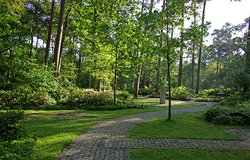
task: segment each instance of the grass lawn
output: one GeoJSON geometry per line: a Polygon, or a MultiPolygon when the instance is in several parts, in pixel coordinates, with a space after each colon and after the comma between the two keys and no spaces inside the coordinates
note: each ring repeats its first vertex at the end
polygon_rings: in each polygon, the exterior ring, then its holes
{"type": "MultiPolygon", "coordinates": [[[[204,121],[202,117],[203,116],[203,112],[198,112],[200,113],[186,113],[179,115],[173,115],[171,121],[166,121],[167,117],[163,117],[152,119],[137,125],[132,131],[130,134],[131,139],[132,138],[165,138],[188,139],[207,139],[228,140],[239,140],[239,138],[230,134],[226,132],[225,133],[225,128],[229,128],[229,126],[217,125],[209,123],[204,121]]],[[[231,129],[234,126],[230,126],[231,129]]]]}
{"type": "Polygon", "coordinates": [[[166,148],[168,149],[132,149],[131,152],[131,159],[134,160],[249,160],[250,158],[250,154],[249,150],[213,150],[193,149],[182,149],[180,148],[176,149],[170,148],[166,148]]]}
{"type": "MultiPolygon", "coordinates": [[[[146,112],[154,111],[163,110],[167,108],[167,104],[159,105],[159,99],[146,98],[142,98],[137,100],[138,101],[145,104],[144,109],[128,109],[112,111],[97,111],[75,110],[28,110],[24,111],[26,115],[39,115],[32,117],[28,116],[22,123],[24,127],[31,131],[31,132],[37,139],[37,156],[35,159],[47,160],[53,159],[60,153],[63,148],[73,140],[81,133],[87,129],[95,124],[97,120],[113,118],[125,115],[146,112]],[[53,118],[53,116],[58,114],[68,116],[77,116],[85,119],[73,119],[57,118],[53,118]]],[[[173,101],[173,108],[179,108],[196,107],[204,105],[202,104],[194,104],[187,102],[173,101]]]]}
{"type": "Polygon", "coordinates": [[[54,159],[61,151],[61,150],[73,140],[82,132],[88,128],[94,125],[96,123],[93,121],[89,121],[73,119],[50,118],[27,118],[26,120],[22,122],[23,126],[29,130],[36,138],[37,148],[36,147],[37,153],[37,157],[34,159],[49,160],[54,159]]]}
{"type": "MultiPolygon", "coordinates": [[[[78,110],[25,110],[25,114],[37,114],[47,116],[47,115],[60,114],[74,116],[81,116],[85,118],[94,119],[107,119],[119,117],[125,115],[140,113],[146,112],[150,112],[164,110],[168,109],[168,104],[159,104],[159,98],[140,98],[135,101],[145,104],[143,109],[128,109],[109,111],[98,111],[78,110]]],[[[186,108],[203,106],[205,104],[203,103],[195,103],[183,101],[172,101],[172,107],[173,109],[186,108]]]]}

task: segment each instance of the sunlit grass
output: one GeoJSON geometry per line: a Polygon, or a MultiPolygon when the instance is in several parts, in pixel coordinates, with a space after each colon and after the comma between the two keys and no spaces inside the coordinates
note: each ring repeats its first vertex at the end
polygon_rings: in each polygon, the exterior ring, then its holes
{"type": "Polygon", "coordinates": [[[27,118],[26,120],[22,122],[23,126],[29,130],[36,138],[37,148],[37,159],[52,159],[60,153],[62,149],[78,136],[79,134],[83,132],[88,128],[94,125],[96,123],[93,121],[88,121],[73,119],[69,120],[71,119],[41,118],[27,118]]]}
{"type": "Polygon", "coordinates": [[[203,115],[202,111],[198,113],[186,113],[179,115],[173,115],[171,121],[166,121],[167,117],[163,117],[152,119],[137,125],[132,131],[130,134],[131,139],[132,138],[165,138],[186,139],[207,139],[230,140],[239,140],[239,138],[232,135],[226,132],[225,129],[229,127],[228,126],[218,125],[212,124],[204,121],[202,115],[203,117],[203,115]]]}
{"type": "Polygon", "coordinates": [[[132,149],[131,152],[131,159],[134,160],[249,160],[250,158],[250,154],[249,150],[214,150],[194,149],[180,149],[182,148],[175,149],[171,148],[167,148],[165,149],[132,149]]]}

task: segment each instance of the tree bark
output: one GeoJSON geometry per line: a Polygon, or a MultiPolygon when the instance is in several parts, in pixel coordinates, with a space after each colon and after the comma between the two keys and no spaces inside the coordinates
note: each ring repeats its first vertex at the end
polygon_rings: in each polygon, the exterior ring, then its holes
{"type": "Polygon", "coordinates": [[[61,42],[62,44],[63,28],[64,15],[65,5],[65,0],[61,0],[60,9],[60,14],[58,27],[57,31],[57,35],[55,45],[54,57],[55,67],[55,77],[58,77],[59,73],[59,68],[60,58],[61,42]]]}
{"type": "Polygon", "coordinates": [[[119,43],[117,42],[115,50],[116,55],[115,56],[115,63],[114,78],[114,82],[113,89],[114,93],[113,91],[114,97],[114,105],[116,105],[116,97],[117,83],[117,73],[118,59],[119,49],[118,51],[119,43]]]}
{"type": "MultiPolygon", "coordinates": [[[[250,75],[250,16],[248,19],[248,29],[247,40],[247,44],[246,59],[246,68],[245,68],[247,76],[248,76],[249,79],[250,75]]],[[[250,87],[249,82],[248,84],[244,86],[244,91],[245,93],[249,91],[250,89],[250,87]]]]}
{"type": "Polygon", "coordinates": [[[197,78],[196,91],[195,93],[198,94],[200,86],[200,75],[201,63],[201,59],[203,40],[204,27],[205,15],[206,4],[206,0],[204,0],[203,5],[202,17],[201,30],[201,38],[199,47],[198,62],[197,78]]]}
{"type": "MultiPolygon", "coordinates": [[[[193,37],[193,41],[192,52],[192,60],[191,75],[191,89],[194,89],[194,75],[195,61],[195,56],[196,42],[196,37],[193,37]]],[[[193,15],[194,21],[194,25],[196,28],[196,11],[193,15]]],[[[194,0],[192,1],[193,5],[192,3],[194,10],[196,7],[196,2],[197,4],[196,0],[194,0]]]]}
{"type": "Polygon", "coordinates": [[[186,3],[182,2],[183,3],[182,8],[182,13],[181,28],[181,44],[182,42],[180,49],[179,63],[178,74],[178,86],[182,86],[182,77],[183,73],[182,75],[183,61],[183,47],[184,43],[183,45],[184,41],[183,33],[184,29],[184,16],[185,8],[185,4],[186,3]]]}
{"type": "Polygon", "coordinates": [[[139,64],[139,65],[136,70],[136,77],[134,81],[134,98],[137,99],[138,97],[139,92],[140,80],[141,74],[142,64],[139,64]]]}
{"type": "MultiPolygon", "coordinates": [[[[160,74],[161,58],[161,53],[159,53],[158,56],[157,67],[156,82],[155,93],[159,93],[160,85],[160,76],[161,78],[160,74]]],[[[160,31],[161,33],[160,38],[160,42],[159,47],[162,48],[163,40],[163,30],[164,26],[161,26],[161,31],[160,31]]],[[[163,13],[165,10],[165,8],[166,0],[163,0],[162,11],[163,13]]],[[[164,19],[164,17],[162,17],[162,22],[164,19]]]]}
{"type": "Polygon", "coordinates": [[[52,33],[53,21],[54,16],[55,4],[55,0],[52,0],[51,10],[50,17],[49,27],[47,40],[46,47],[45,55],[45,59],[44,61],[46,70],[47,70],[48,64],[49,53],[51,38],[52,33]]]}

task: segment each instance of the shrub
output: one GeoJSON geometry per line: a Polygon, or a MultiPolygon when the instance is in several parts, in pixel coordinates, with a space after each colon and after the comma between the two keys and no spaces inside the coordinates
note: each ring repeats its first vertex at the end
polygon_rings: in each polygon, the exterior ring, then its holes
{"type": "Polygon", "coordinates": [[[137,103],[133,101],[129,100],[130,101],[122,102],[121,101],[116,103],[116,105],[109,105],[95,106],[91,105],[87,106],[82,106],[81,109],[92,110],[115,110],[130,109],[142,109],[144,108],[143,104],[137,103]]]}
{"type": "Polygon", "coordinates": [[[139,95],[144,95],[142,96],[150,95],[154,93],[154,89],[146,86],[147,87],[141,88],[139,88],[139,95]]]}
{"type": "Polygon", "coordinates": [[[113,94],[110,92],[97,92],[93,90],[88,90],[76,89],[74,90],[73,90],[69,97],[68,102],[69,105],[75,105],[79,108],[83,108],[85,106],[95,106],[108,105],[113,104],[113,94]]]}
{"type": "Polygon", "coordinates": [[[234,107],[216,106],[218,107],[209,108],[205,114],[205,120],[209,121],[210,122],[221,124],[238,125],[249,125],[250,123],[250,109],[247,107],[234,107]]]}
{"type": "Polygon", "coordinates": [[[12,142],[0,141],[0,159],[13,160],[21,160],[34,159],[35,151],[35,140],[30,138],[26,139],[18,140],[12,142]]]}
{"type": "Polygon", "coordinates": [[[224,99],[221,103],[221,105],[225,105],[231,107],[235,106],[239,106],[240,105],[242,100],[241,97],[240,93],[239,92],[235,92],[231,94],[230,94],[227,99],[224,99]]]}
{"type": "Polygon", "coordinates": [[[26,131],[21,127],[20,127],[19,123],[24,117],[24,113],[21,111],[7,111],[3,112],[0,112],[0,139],[4,141],[10,141],[22,138],[28,135],[26,131]]]}
{"type": "MultiPolygon", "coordinates": [[[[181,100],[190,100],[191,98],[191,94],[187,88],[182,86],[181,87],[173,88],[172,91],[172,99],[181,100]]],[[[168,98],[168,93],[167,96],[168,98]]]]}
{"type": "Polygon", "coordinates": [[[128,100],[131,99],[132,95],[127,91],[122,91],[117,94],[117,98],[122,101],[128,100]]]}

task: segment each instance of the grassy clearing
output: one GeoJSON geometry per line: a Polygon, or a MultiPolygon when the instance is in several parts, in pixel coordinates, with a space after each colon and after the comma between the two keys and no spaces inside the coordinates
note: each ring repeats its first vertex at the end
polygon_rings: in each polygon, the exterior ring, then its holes
{"type": "MultiPolygon", "coordinates": [[[[28,116],[22,123],[24,127],[31,131],[32,134],[37,138],[36,142],[37,146],[37,156],[35,159],[47,160],[54,159],[61,151],[61,150],[79,135],[79,134],[95,124],[97,120],[113,118],[125,115],[146,112],[163,110],[167,108],[167,104],[161,105],[158,104],[159,99],[145,98],[136,100],[145,104],[144,109],[128,109],[112,111],[97,111],[75,110],[28,110],[24,111],[26,115],[36,115],[33,117],[28,116]],[[82,119],[65,119],[64,117],[58,118],[54,118],[55,115],[74,116],[78,116],[78,118],[84,118],[82,119]]],[[[178,108],[197,107],[203,104],[191,104],[187,102],[173,101],[173,108],[178,108]]]]}
{"type": "Polygon", "coordinates": [[[86,121],[73,119],[69,120],[70,119],[42,118],[27,118],[26,120],[22,122],[23,126],[29,130],[36,138],[37,148],[36,147],[37,153],[37,157],[34,159],[49,160],[50,160],[54,158],[61,152],[61,150],[73,140],[82,132],[91,126],[95,124],[95,122],[93,121],[86,121]]]}
{"type": "Polygon", "coordinates": [[[178,149],[168,148],[166,149],[133,149],[131,150],[131,154],[132,160],[151,160],[155,159],[160,160],[249,160],[250,158],[250,154],[249,150],[213,150],[193,149],[178,149]]]}
{"type": "MultiPolygon", "coordinates": [[[[188,139],[206,139],[229,140],[239,140],[239,138],[228,133],[224,130],[229,127],[227,126],[219,125],[212,124],[204,121],[202,117],[204,113],[202,112],[198,112],[200,113],[186,113],[179,115],[173,115],[172,120],[170,121],[166,121],[167,117],[154,118],[156,119],[149,120],[138,125],[134,128],[130,134],[131,139],[132,138],[165,138],[188,139]]],[[[233,127],[231,126],[230,126],[231,129],[233,127]]]]}
{"type": "MultiPolygon", "coordinates": [[[[30,114],[36,115],[40,115],[44,116],[58,114],[72,116],[78,116],[90,119],[108,119],[118,117],[125,115],[140,113],[146,112],[150,112],[164,110],[168,109],[167,101],[166,104],[159,104],[159,99],[157,98],[140,98],[136,100],[136,101],[145,105],[143,109],[128,109],[109,111],[97,111],[77,110],[25,110],[25,114],[29,115],[30,114]]],[[[196,103],[181,101],[173,101],[173,105],[172,107],[173,109],[186,108],[203,106],[205,104],[200,103],[196,103]]]]}

